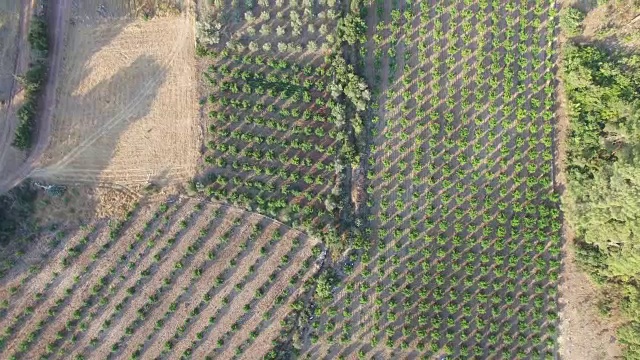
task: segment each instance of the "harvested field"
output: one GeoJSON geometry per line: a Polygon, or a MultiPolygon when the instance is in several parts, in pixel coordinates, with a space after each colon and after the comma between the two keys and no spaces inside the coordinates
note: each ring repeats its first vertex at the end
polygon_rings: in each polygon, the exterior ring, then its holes
{"type": "Polygon", "coordinates": [[[314,273],[318,249],[314,239],[263,216],[227,206],[197,199],[170,197],[159,203],[138,206],[124,221],[100,221],[66,232],[59,230],[48,235],[49,250],[37,249],[35,256],[24,255],[23,260],[31,262],[5,272],[0,284],[0,325],[5,331],[0,337],[0,357],[31,359],[46,355],[50,358],[132,358],[176,358],[185,354],[201,359],[208,356],[226,358],[242,354],[248,358],[261,358],[268,350],[268,346],[255,346],[270,343],[279,333],[280,322],[301,290],[301,284],[314,273]]]}
{"type": "Polygon", "coordinates": [[[51,145],[45,153],[42,168],[34,172],[33,177],[62,182],[102,182],[120,184],[163,182],[189,178],[194,174],[199,142],[198,113],[196,95],[193,19],[185,13],[179,16],[159,17],[148,20],[118,19],[106,23],[80,22],[70,29],[61,84],[58,90],[58,101],[52,125],[51,145]]]}
{"type": "Polygon", "coordinates": [[[74,17],[79,21],[93,21],[101,19],[109,20],[130,17],[151,17],[155,15],[161,15],[176,14],[182,6],[183,0],[83,0],[74,2],[74,17]]]}

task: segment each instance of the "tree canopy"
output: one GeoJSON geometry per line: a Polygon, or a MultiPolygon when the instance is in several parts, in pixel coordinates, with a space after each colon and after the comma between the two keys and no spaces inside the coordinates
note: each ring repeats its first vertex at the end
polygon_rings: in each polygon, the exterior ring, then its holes
{"type": "MultiPolygon", "coordinates": [[[[631,319],[640,319],[640,299],[638,287],[640,278],[640,55],[615,55],[593,46],[568,45],[564,51],[562,66],[564,84],[570,107],[570,127],[567,156],[568,189],[564,204],[566,216],[574,229],[578,238],[578,257],[598,280],[622,285],[623,308],[631,319]]],[[[625,325],[619,331],[620,341],[628,345],[630,356],[640,356],[640,324],[635,320],[625,325]]]]}

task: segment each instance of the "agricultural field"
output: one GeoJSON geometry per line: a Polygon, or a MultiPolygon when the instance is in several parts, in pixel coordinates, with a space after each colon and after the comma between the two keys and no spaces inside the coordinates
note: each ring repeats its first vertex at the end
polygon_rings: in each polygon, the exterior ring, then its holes
{"type": "Polygon", "coordinates": [[[43,157],[40,168],[32,174],[33,178],[62,183],[105,183],[129,185],[183,181],[195,175],[201,129],[198,123],[197,92],[195,65],[195,30],[193,14],[186,10],[181,13],[144,19],[139,17],[125,16],[105,19],[100,13],[82,13],[79,9],[72,18],[74,24],[69,30],[56,107],[52,122],[50,145],[43,157]]]}
{"type": "Polygon", "coordinates": [[[557,9],[553,0],[379,0],[338,2],[333,0],[219,0],[194,2],[91,0],[75,5],[53,124],[51,145],[32,178],[50,183],[112,184],[125,187],[140,200],[124,218],[95,216],[83,226],[54,228],[40,233],[34,250],[6,258],[0,276],[0,358],[266,359],[396,359],[400,358],[509,359],[556,359],[559,353],[559,293],[563,223],[557,187],[556,70],[557,9]],[[187,188],[177,195],[173,187],[143,186],[182,182],[187,188]]]}
{"type": "Polygon", "coordinates": [[[339,272],[345,276],[341,290],[330,300],[322,301],[326,306],[310,324],[308,342],[301,345],[306,358],[377,357],[383,358],[450,355],[454,358],[555,358],[558,320],[557,285],[560,274],[561,222],[557,196],[553,192],[553,150],[554,92],[553,73],[555,28],[553,2],[542,0],[502,2],[474,1],[425,1],[413,3],[380,0],[363,10],[368,24],[367,42],[361,47],[361,68],[373,88],[371,142],[366,159],[368,228],[364,228],[349,257],[340,264],[339,272]]]}
{"type": "Polygon", "coordinates": [[[334,1],[249,1],[234,1],[228,6],[224,5],[209,23],[198,23],[202,60],[202,111],[207,128],[202,174],[194,186],[207,195],[253,209],[288,223],[335,237],[339,234],[333,220],[338,205],[331,198],[338,187],[336,177],[343,169],[336,161],[338,150],[345,139],[331,110],[336,104],[328,89],[332,74],[324,57],[331,52],[339,11],[334,1]]]}
{"type": "Polygon", "coordinates": [[[97,221],[67,233],[61,230],[51,230],[44,240],[48,247],[39,250],[39,256],[24,256],[13,269],[3,273],[0,295],[0,357],[7,359],[62,358],[71,359],[94,358],[172,358],[183,356],[201,359],[242,357],[259,358],[268,351],[293,303],[304,290],[303,283],[317,271],[322,254],[321,245],[314,239],[263,216],[222,204],[213,204],[206,200],[171,197],[157,203],[139,205],[122,220],[97,221]]]}
{"type": "Polygon", "coordinates": [[[172,14],[178,14],[187,1],[183,0],[87,0],[83,0],[74,4],[74,15],[77,21],[85,21],[83,20],[93,21],[100,19],[107,21],[114,19],[126,17],[135,17],[150,18],[156,16],[162,16],[172,14]]]}

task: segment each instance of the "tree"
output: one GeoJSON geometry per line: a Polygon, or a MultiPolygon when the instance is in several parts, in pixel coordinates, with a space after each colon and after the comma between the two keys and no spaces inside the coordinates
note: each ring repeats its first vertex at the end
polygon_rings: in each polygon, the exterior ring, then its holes
{"type": "Polygon", "coordinates": [[[339,38],[343,41],[346,41],[349,45],[353,45],[362,43],[366,42],[366,24],[362,18],[353,14],[349,14],[340,20],[338,27],[339,38]]]}
{"type": "MultiPolygon", "coordinates": [[[[562,73],[566,92],[570,107],[571,129],[568,142],[567,161],[568,182],[567,195],[563,200],[565,215],[578,236],[577,257],[597,279],[615,284],[624,295],[624,309],[630,319],[638,319],[640,304],[637,285],[640,280],[640,275],[637,270],[640,266],[640,211],[640,125],[640,55],[613,55],[593,46],[580,46],[570,45],[565,48],[562,61],[562,73]]],[[[627,344],[629,353],[638,356],[639,350],[637,340],[640,336],[640,328],[635,320],[620,328],[620,340],[627,344]]]]}
{"type": "Polygon", "coordinates": [[[334,298],[332,293],[333,289],[338,282],[337,276],[331,270],[327,270],[320,275],[317,280],[316,287],[316,296],[323,300],[328,300],[334,298]]]}

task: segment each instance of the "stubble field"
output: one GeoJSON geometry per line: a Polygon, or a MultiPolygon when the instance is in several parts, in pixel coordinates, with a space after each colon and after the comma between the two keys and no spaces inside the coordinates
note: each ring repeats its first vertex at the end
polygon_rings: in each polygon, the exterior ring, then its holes
{"type": "Polygon", "coordinates": [[[200,128],[197,122],[198,117],[194,46],[195,42],[193,17],[185,11],[180,14],[146,19],[126,17],[104,20],[99,16],[87,19],[77,15],[67,40],[66,55],[52,128],[51,144],[45,153],[41,168],[34,172],[33,177],[58,182],[112,183],[125,185],[152,182],[166,183],[189,178],[194,174],[198,152],[200,128]]]}

